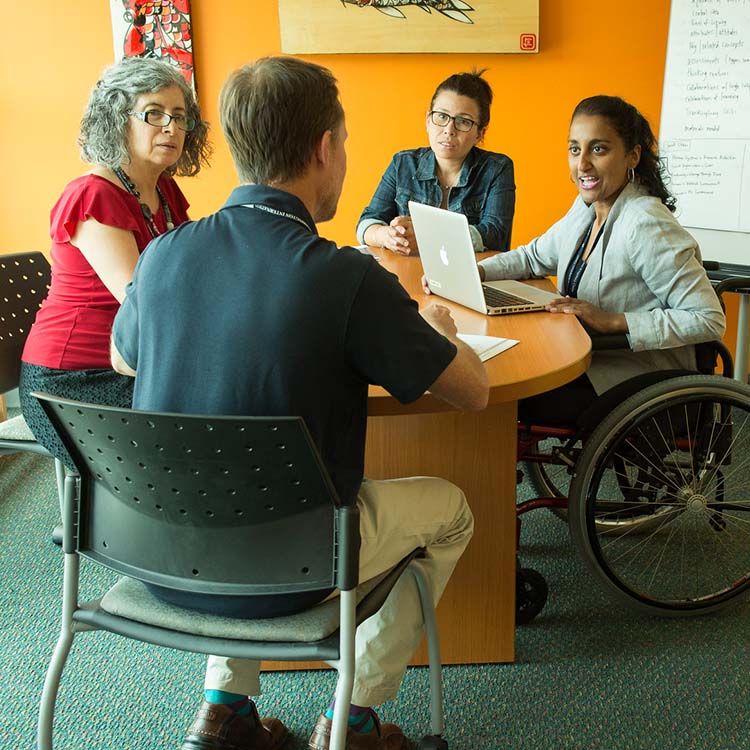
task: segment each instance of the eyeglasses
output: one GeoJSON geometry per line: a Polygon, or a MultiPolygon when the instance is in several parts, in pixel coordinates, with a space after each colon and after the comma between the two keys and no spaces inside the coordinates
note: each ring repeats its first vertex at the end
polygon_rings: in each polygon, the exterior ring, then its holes
{"type": "Polygon", "coordinates": [[[173,120],[179,129],[186,132],[192,131],[196,125],[196,121],[183,115],[171,115],[162,111],[153,109],[143,112],[129,111],[127,114],[143,121],[152,126],[162,128],[168,126],[173,120]]]}
{"type": "Polygon", "coordinates": [[[464,132],[470,131],[477,123],[471,119],[459,116],[452,116],[444,112],[436,110],[433,110],[428,113],[433,124],[440,127],[446,127],[450,121],[453,121],[456,130],[464,132]]]}

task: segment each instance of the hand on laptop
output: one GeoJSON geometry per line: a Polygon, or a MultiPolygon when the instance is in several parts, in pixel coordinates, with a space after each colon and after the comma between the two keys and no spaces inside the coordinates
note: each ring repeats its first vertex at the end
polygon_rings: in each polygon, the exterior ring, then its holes
{"type": "Polygon", "coordinates": [[[440,333],[451,340],[455,340],[458,332],[455,322],[452,317],[449,309],[445,306],[440,304],[435,303],[421,310],[420,313],[427,322],[440,333]]]}

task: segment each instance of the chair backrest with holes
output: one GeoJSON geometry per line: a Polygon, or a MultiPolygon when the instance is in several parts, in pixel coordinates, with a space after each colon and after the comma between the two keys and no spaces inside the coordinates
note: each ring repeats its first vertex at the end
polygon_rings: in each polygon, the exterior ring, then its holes
{"type": "Polygon", "coordinates": [[[36,393],[78,468],[81,480],[77,551],[122,573],[155,585],[204,595],[247,596],[288,594],[294,592],[327,591],[340,584],[344,563],[356,578],[357,564],[342,549],[359,551],[359,539],[357,508],[341,508],[336,493],[301,417],[219,417],[153,413],[86,404],[36,393]],[[342,510],[350,514],[343,523],[342,510]]]}
{"type": "Polygon", "coordinates": [[[39,307],[46,296],[50,282],[50,266],[43,254],[39,252],[30,252],[0,256],[0,393],[4,393],[18,386],[22,350],[39,307]]]}

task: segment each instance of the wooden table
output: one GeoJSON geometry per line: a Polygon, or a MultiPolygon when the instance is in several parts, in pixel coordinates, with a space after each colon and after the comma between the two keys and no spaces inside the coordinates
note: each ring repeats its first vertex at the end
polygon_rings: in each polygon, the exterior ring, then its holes
{"type": "MultiPolygon", "coordinates": [[[[518,339],[521,343],[486,362],[490,385],[489,407],[481,413],[460,413],[428,394],[406,407],[377,386],[370,390],[365,472],[368,477],[379,479],[430,474],[448,479],[463,489],[475,516],[475,533],[446,590],[437,610],[443,661],[448,664],[461,663],[511,662],[514,658],[516,521],[515,517],[517,400],[564,385],[585,371],[590,363],[590,340],[574,317],[539,312],[489,317],[422,292],[420,282],[422,272],[419,258],[403,258],[385,250],[379,252],[383,265],[398,275],[402,284],[421,307],[437,302],[449,306],[460,332],[518,339]]],[[[413,663],[423,664],[427,662],[423,643],[413,663]]]]}
{"type": "MultiPolygon", "coordinates": [[[[590,340],[573,316],[533,313],[488,317],[438,297],[423,294],[420,282],[422,271],[419,259],[402,257],[384,250],[378,251],[383,265],[394,273],[421,307],[437,302],[449,306],[460,332],[518,339],[521,343],[486,362],[490,385],[489,407],[481,413],[461,413],[427,393],[413,404],[402,405],[379,386],[370,388],[365,474],[370,478],[381,479],[423,475],[440,476],[453,482],[464,490],[475,517],[475,534],[448,585],[437,610],[443,664],[509,662],[514,660],[516,520],[515,516],[517,400],[569,383],[587,369],[590,359],[590,340]]],[[[310,663],[264,663],[264,670],[311,668],[310,663]]],[[[411,663],[427,664],[427,655],[423,642],[411,663]]]]}

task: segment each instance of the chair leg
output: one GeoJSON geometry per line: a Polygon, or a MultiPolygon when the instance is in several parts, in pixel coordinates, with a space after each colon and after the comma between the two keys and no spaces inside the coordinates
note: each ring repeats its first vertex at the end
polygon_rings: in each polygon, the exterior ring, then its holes
{"type": "Polygon", "coordinates": [[[64,564],[63,599],[61,631],[48,668],[40,702],[37,730],[37,750],[53,750],[53,728],[55,704],[62,674],[73,640],[75,633],[72,615],[77,606],[79,569],[80,563],[78,556],[74,554],[66,554],[64,564]]]}
{"type": "Polygon", "coordinates": [[[444,715],[443,711],[441,662],[439,636],[435,614],[434,603],[425,576],[418,560],[413,560],[409,565],[408,569],[415,579],[419,594],[428,647],[430,694],[430,720],[431,738],[426,738],[419,747],[439,747],[446,746],[440,736],[444,730],[444,715]],[[433,738],[437,744],[423,744],[433,738]]]}
{"type": "Polygon", "coordinates": [[[40,704],[37,732],[37,750],[53,750],[53,725],[55,705],[61,677],[74,637],[72,630],[66,622],[63,627],[55,648],[46,676],[40,704]]]}
{"type": "Polygon", "coordinates": [[[340,592],[340,657],[337,664],[338,676],[329,750],[345,750],[346,738],[348,726],[348,717],[353,687],[355,662],[355,651],[356,621],[355,617],[356,597],[355,590],[340,592]]]}

